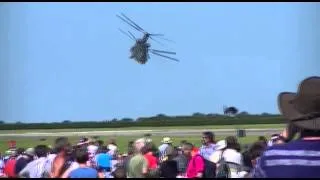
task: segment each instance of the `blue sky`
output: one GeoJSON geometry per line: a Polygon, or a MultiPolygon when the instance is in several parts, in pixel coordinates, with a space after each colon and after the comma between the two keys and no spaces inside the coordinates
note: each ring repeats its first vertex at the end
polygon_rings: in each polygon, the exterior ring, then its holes
{"type": "Polygon", "coordinates": [[[7,3],[0,5],[0,48],[1,86],[0,119],[9,122],[21,121],[26,122],[44,122],[70,120],[78,121],[87,120],[101,120],[126,117],[135,118],[155,115],[161,113],[169,115],[187,115],[195,112],[210,113],[221,113],[223,105],[234,105],[242,111],[253,113],[269,112],[278,113],[276,98],[280,91],[295,91],[299,82],[307,76],[320,75],[320,63],[316,50],[319,46],[319,24],[317,20],[319,5],[303,3],[7,3]],[[115,16],[122,11],[150,33],[163,33],[176,43],[168,43],[163,47],[151,41],[151,45],[155,49],[176,51],[181,63],[175,63],[153,55],[147,65],[140,65],[129,58],[129,49],[134,42],[119,32],[118,28],[131,31],[137,36],[143,36],[115,16]]]}

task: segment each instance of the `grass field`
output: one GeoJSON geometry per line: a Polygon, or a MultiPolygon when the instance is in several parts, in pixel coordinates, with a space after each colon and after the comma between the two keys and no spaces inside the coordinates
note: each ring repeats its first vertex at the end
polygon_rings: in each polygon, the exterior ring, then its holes
{"type": "MultiPolygon", "coordinates": [[[[29,138],[23,137],[14,138],[0,137],[0,152],[3,153],[8,148],[7,143],[10,140],[14,139],[17,143],[17,147],[22,147],[24,148],[33,147],[40,144],[50,145],[54,145],[53,144],[55,137],[49,137],[44,141],[40,141],[41,137],[33,137],[29,138]]],[[[127,145],[130,140],[134,140],[138,138],[140,138],[140,136],[119,136],[115,138],[117,139],[116,140],[119,148],[122,153],[126,151],[127,145]]],[[[181,140],[186,140],[194,144],[199,147],[201,145],[200,140],[201,142],[201,135],[197,136],[175,137],[171,137],[174,143],[174,144],[178,145],[179,144],[181,140]]],[[[258,136],[248,136],[243,138],[239,138],[239,142],[243,145],[252,143],[257,140],[258,136]]],[[[160,140],[161,142],[162,137],[152,136],[152,138],[156,145],[160,145],[160,140]]],[[[74,144],[75,144],[79,141],[79,137],[69,137],[70,141],[74,144]]],[[[101,136],[98,138],[102,140],[105,142],[111,137],[105,137],[101,136]]],[[[217,135],[216,140],[224,139],[226,137],[218,136],[217,135]]]]}
{"type": "Polygon", "coordinates": [[[0,131],[0,134],[14,133],[21,134],[19,133],[36,132],[71,132],[92,131],[103,131],[130,130],[148,130],[152,129],[152,130],[173,129],[213,129],[211,130],[218,129],[239,129],[237,128],[244,129],[273,129],[284,128],[286,124],[258,124],[256,125],[226,125],[206,126],[180,126],[160,127],[140,127],[120,128],[97,128],[91,129],[87,128],[75,129],[45,129],[25,130],[4,130],[0,131]]]}

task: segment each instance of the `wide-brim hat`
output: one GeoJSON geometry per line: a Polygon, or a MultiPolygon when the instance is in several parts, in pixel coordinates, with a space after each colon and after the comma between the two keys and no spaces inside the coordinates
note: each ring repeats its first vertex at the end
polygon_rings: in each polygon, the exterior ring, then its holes
{"type": "Polygon", "coordinates": [[[164,137],[161,142],[164,143],[172,143],[172,141],[170,137],[164,137]]]}
{"type": "Polygon", "coordinates": [[[310,77],[302,81],[299,86],[297,93],[289,92],[285,92],[281,93],[278,97],[278,106],[280,111],[284,117],[298,127],[305,129],[312,130],[320,130],[320,77],[314,77],[310,77]]]}

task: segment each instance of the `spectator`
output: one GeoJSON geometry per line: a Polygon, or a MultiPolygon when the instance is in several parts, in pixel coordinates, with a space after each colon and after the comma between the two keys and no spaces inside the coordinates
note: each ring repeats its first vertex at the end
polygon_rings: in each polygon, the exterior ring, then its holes
{"type": "Polygon", "coordinates": [[[69,142],[68,138],[64,137],[59,137],[61,138],[57,138],[55,142],[55,148],[57,152],[57,154],[53,161],[52,166],[51,175],[49,175],[53,178],[60,178],[71,165],[72,164],[71,157],[72,148],[69,142]]]}
{"type": "Polygon", "coordinates": [[[142,138],[135,141],[135,155],[131,158],[129,162],[127,171],[128,175],[128,178],[142,178],[146,177],[148,170],[148,163],[147,161],[142,154],[141,150],[142,148],[145,144],[144,138],[142,138]]]}
{"type": "Polygon", "coordinates": [[[28,165],[19,172],[19,177],[37,178],[41,178],[44,177],[45,170],[44,167],[46,162],[46,158],[48,154],[48,147],[45,145],[39,145],[34,148],[36,159],[27,164],[28,165]]]}
{"type": "Polygon", "coordinates": [[[0,178],[5,177],[4,170],[5,163],[4,162],[0,153],[0,178]]]}
{"type": "Polygon", "coordinates": [[[259,136],[258,141],[259,141],[263,142],[267,147],[268,142],[267,138],[264,136],[259,136]]]}
{"type": "Polygon", "coordinates": [[[10,153],[8,157],[8,160],[5,161],[4,173],[5,173],[7,177],[11,178],[15,178],[16,177],[15,170],[16,161],[17,155],[16,151],[11,151],[7,153],[10,153]]]}
{"type": "Polygon", "coordinates": [[[265,143],[262,141],[257,141],[249,148],[248,153],[248,159],[250,160],[250,164],[246,164],[246,166],[249,168],[244,170],[248,173],[245,177],[252,177],[252,172],[251,172],[254,166],[255,168],[256,164],[256,163],[258,160],[262,155],[266,148],[265,143]]]}
{"type": "Polygon", "coordinates": [[[183,146],[183,151],[184,153],[190,160],[187,167],[186,176],[188,178],[202,178],[204,171],[204,162],[201,156],[192,156],[192,151],[194,147],[191,143],[185,143],[183,146]]]}
{"type": "Polygon", "coordinates": [[[147,160],[148,162],[148,168],[149,170],[153,170],[157,168],[157,159],[154,155],[153,157],[152,148],[152,144],[148,143],[143,147],[142,146],[142,150],[141,148],[142,153],[147,160]]]}
{"type": "Polygon", "coordinates": [[[127,176],[126,177],[126,172],[124,168],[117,168],[112,174],[113,177],[116,178],[126,178],[127,176]]]}
{"type": "Polygon", "coordinates": [[[165,178],[176,178],[178,175],[178,166],[176,161],[172,159],[177,155],[177,151],[176,153],[175,150],[172,146],[168,146],[166,152],[167,156],[167,160],[163,161],[160,165],[160,177],[165,178]]]}
{"type": "Polygon", "coordinates": [[[202,134],[202,146],[201,146],[199,151],[201,156],[208,160],[210,159],[210,157],[214,151],[215,149],[215,137],[213,133],[208,131],[202,134]]]}
{"type": "Polygon", "coordinates": [[[34,148],[28,148],[19,159],[18,158],[15,166],[15,174],[19,174],[21,170],[25,168],[26,167],[28,163],[32,162],[34,159],[35,153],[34,148]]]}
{"type": "MultiPolygon", "coordinates": [[[[296,140],[293,140],[287,143],[269,147],[257,163],[257,165],[253,173],[253,178],[315,178],[320,177],[320,125],[320,77],[311,77],[302,81],[300,85],[297,93],[281,93],[278,98],[279,109],[282,114],[289,122],[289,126],[293,126],[300,131],[300,138],[296,140]]],[[[289,134],[288,137],[293,136],[289,134]]]]}
{"type": "Polygon", "coordinates": [[[108,155],[109,148],[108,150],[107,146],[102,146],[100,151],[98,153],[95,158],[96,160],[97,165],[96,166],[98,170],[99,174],[99,177],[109,177],[111,172],[111,163],[112,157],[109,153],[108,155]]]}
{"type": "Polygon", "coordinates": [[[240,145],[237,140],[237,138],[233,136],[228,136],[223,142],[223,140],[218,142],[216,148],[217,152],[213,153],[209,160],[217,164],[217,168],[221,165],[221,161],[222,159],[225,161],[228,168],[228,172],[227,172],[229,177],[234,178],[239,178],[243,176],[247,172],[242,172],[243,160],[242,154],[240,152],[240,145]]]}
{"type": "Polygon", "coordinates": [[[79,167],[74,170],[70,172],[69,177],[70,178],[98,178],[98,172],[94,169],[90,167],[87,164],[88,159],[89,161],[89,155],[86,149],[84,148],[80,148],[76,150],[76,161],[79,165],[79,167]]]}
{"type": "Polygon", "coordinates": [[[280,144],[285,143],[285,139],[282,135],[278,134],[274,134],[270,136],[272,137],[271,138],[269,142],[268,141],[268,146],[272,146],[276,144],[280,144]]]}
{"type": "Polygon", "coordinates": [[[117,163],[118,153],[118,148],[116,142],[117,141],[113,138],[112,137],[109,141],[108,147],[109,151],[108,153],[110,154],[112,158],[111,163],[112,167],[111,165],[112,170],[111,168],[112,173],[114,171],[116,167],[115,167],[117,163]]]}
{"type": "Polygon", "coordinates": [[[158,149],[159,151],[159,162],[162,162],[163,160],[166,156],[166,149],[170,146],[172,146],[172,141],[170,137],[164,137],[162,141],[161,140],[162,144],[161,144],[158,149]]]}
{"type": "Polygon", "coordinates": [[[181,149],[180,148],[179,151],[181,150],[181,152],[182,153],[178,153],[178,155],[172,159],[177,162],[178,177],[181,178],[185,177],[186,174],[185,174],[189,160],[188,153],[188,151],[184,152],[183,149],[183,145],[187,143],[188,142],[185,142],[181,145],[181,149]]]}

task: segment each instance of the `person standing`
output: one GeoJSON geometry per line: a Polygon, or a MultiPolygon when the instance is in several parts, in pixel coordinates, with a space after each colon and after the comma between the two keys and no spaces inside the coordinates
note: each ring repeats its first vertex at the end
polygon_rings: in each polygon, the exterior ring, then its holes
{"type": "Polygon", "coordinates": [[[199,152],[201,156],[208,160],[209,160],[211,155],[212,155],[215,150],[215,137],[213,132],[206,131],[208,132],[203,132],[202,137],[202,146],[200,148],[199,152]]]}
{"type": "MultiPolygon", "coordinates": [[[[279,94],[278,99],[278,106],[281,113],[288,120],[288,132],[296,132],[300,131],[300,138],[296,140],[292,140],[287,143],[272,146],[268,148],[257,162],[257,164],[253,172],[253,178],[316,178],[320,177],[320,77],[309,77],[301,82],[297,93],[284,92],[279,94]],[[289,130],[292,128],[299,130],[297,131],[289,130]]],[[[294,134],[286,133],[282,134],[286,134],[286,138],[294,137],[294,134]]]]}

